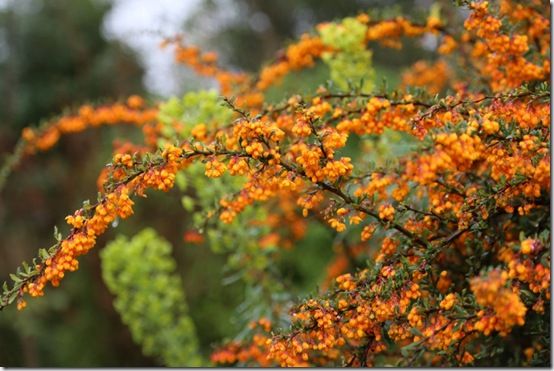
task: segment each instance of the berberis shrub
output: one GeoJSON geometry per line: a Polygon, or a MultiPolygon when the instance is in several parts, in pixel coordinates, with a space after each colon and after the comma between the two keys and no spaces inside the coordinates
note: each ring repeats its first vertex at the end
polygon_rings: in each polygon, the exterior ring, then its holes
{"type": "Polygon", "coordinates": [[[205,364],[251,366],[351,366],[422,365],[443,366],[550,365],[550,6],[540,0],[460,3],[466,14],[463,24],[447,24],[436,7],[425,20],[364,14],[320,25],[289,46],[255,76],[222,68],[215,53],[205,52],[176,38],[165,40],[165,47],[174,50],[176,61],[219,83],[219,91],[194,92],[163,102],[152,102],[137,96],[107,105],[88,105],[36,128],[26,128],[15,152],[2,169],[2,183],[21,157],[48,150],[64,135],[103,125],[128,124],[142,128],[143,144],[121,143],[98,178],[99,196],[65,218],[71,230],[66,234],[56,233],[56,243],[11,275],[12,283],[4,285],[0,305],[26,308],[27,298],[45,295],[47,285],[58,286],[67,274],[78,269],[78,258],[94,247],[99,237],[115,222],[132,216],[134,204],[151,192],[182,191],[182,205],[196,225],[185,234],[185,241],[229,255],[228,265],[258,294],[251,301],[250,322],[236,338],[222,341],[209,359],[199,359],[195,331],[167,243],[150,229],[130,239],[120,236],[102,252],[103,273],[107,286],[116,296],[115,306],[144,350],[169,365],[205,364]],[[334,255],[318,292],[301,300],[289,291],[278,263],[283,255],[323,226],[334,234],[334,255]],[[430,60],[416,62],[395,90],[380,86],[380,76],[371,61],[377,50],[396,48],[424,37],[439,41],[430,60]],[[269,92],[284,79],[319,64],[328,69],[329,82],[300,95],[294,92],[283,99],[268,99],[269,92]]]}

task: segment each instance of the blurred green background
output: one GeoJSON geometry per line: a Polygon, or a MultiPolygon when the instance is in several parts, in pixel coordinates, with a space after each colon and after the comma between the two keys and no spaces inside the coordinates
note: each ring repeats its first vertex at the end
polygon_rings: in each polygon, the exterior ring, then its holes
{"type": "MultiPolygon", "coordinates": [[[[171,92],[179,95],[210,83],[193,77],[182,67],[174,68],[153,84],[145,54],[135,47],[133,41],[147,39],[156,46],[164,32],[149,24],[134,24],[145,33],[110,35],[104,22],[109,16],[111,25],[131,20],[150,8],[162,15],[172,13],[171,2],[136,1],[134,7],[128,1],[14,0],[0,3],[0,129],[0,152],[4,157],[12,150],[23,128],[87,102],[113,101],[134,93],[160,98],[168,94],[163,88],[165,82],[184,82],[171,92]],[[124,20],[110,12],[124,6],[124,20]]],[[[119,232],[131,236],[149,225],[173,245],[173,251],[184,286],[191,315],[197,330],[201,352],[206,358],[217,343],[238,333],[241,329],[233,319],[245,296],[244,287],[238,282],[224,286],[226,256],[213,254],[210,249],[184,245],[183,234],[190,222],[181,205],[179,192],[156,194],[136,204],[135,216],[103,236],[96,249],[80,260],[80,269],[66,278],[59,289],[48,289],[45,298],[30,300],[26,310],[18,314],[14,306],[0,312],[0,366],[90,367],[95,366],[158,366],[159,361],[142,355],[140,346],[133,343],[130,333],[112,306],[113,299],[101,278],[99,250],[119,232]]],[[[135,128],[109,127],[63,137],[52,151],[22,160],[0,194],[0,280],[4,280],[24,260],[30,260],[39,248],[51,246],[53,225],[62,226],[64,217],[80,206],[82,200],[95,197],[97,173],[110,158],[113,140],[118,137],[137,138],[141,135],[135,128]]],[[[334,20],[363,11],[393,6],[400,12],[411,14],[427,11],[430,1],[378,1],[294,0],[280,1],[235,0],[231,1],[197,1],[182,14],[181,32],[204,49],[218,51],[225,66],[255,72],[287,43],[320,22],[334,20]]],[[[294,250],[286,253],[280,264],[296,289],[295,294],[304,295],[315,290],[325,273],[325,265],[332,255],[332,232],[317,229],[294,250]]],[[[377,85],[385,77],[393,87],[398,82],[401,70],[426,54],[420,46],[409,44],[400,51],[376,48],[374,54],[377,85]]],[[[268,93],[270,99],[277,100],[290,93],[310,91],[329,77],[326,67],[319,63],[315,68],[292,76],[268,93]]],[[[164,52],[153,49],[148,58],[164,52]]]]}

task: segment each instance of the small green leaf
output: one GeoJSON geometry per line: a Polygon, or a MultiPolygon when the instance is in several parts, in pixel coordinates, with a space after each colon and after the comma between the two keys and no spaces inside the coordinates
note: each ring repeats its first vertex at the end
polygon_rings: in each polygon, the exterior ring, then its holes
{"type": "Polygon", "coordinates": [[[46,249],[42,248],[40,249],[39,250],[39,255],[40,259],[44,261],[45,260],[49,258],[49,255],[46,249]]]}
{"type": "Polygon", "coordinates": [[[191,197],[187,196],[183,196],[181,200],[182,205],[184,209],[188,211],[192,211],[194,207],[194,201],[191,197]]]}
{"type": "Polygon", "coordinates": [[[18,294],[19,294],[17,290],[15,290],[10,296],[8,300],[8,304],[14,303],[12,302],[17,298],[18,294]]]}
{"type": "Polygon", "coordinates": [[[414,335],[422,337],[423,335],[420,331],[419,329],[415,328],[410,328],[410,333],[412,333],[414,335]]]}
{"type": "Polygon", "coordinates": [[[412,343],[407,345],[401,348],[401,354],[406,357],[410,354],[410,352],[414,350],[419,344],[418,342],[414,342],[412,343]]]}

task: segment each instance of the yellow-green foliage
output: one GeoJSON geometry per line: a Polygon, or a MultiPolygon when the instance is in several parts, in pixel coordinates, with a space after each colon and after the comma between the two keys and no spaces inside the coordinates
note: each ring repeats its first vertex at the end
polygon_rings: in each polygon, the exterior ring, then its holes
{"type": "Polygon", "coordinates": [[[216,91],[212,90],[201,90],[187,93],[181,98],[173,97],[161,105],[158,117],[161,122],[164,126],[162,134],[168,138],[187,138],[190,134],[193,125],[200,123],[206,124],[207,128],[213,129],[216,124],[229,122],[232,116],[232,111],[227,107],[223,106],[223,102],[216,91]],[[177,133],[171,124],[175,121],[177,121],[185,124],[181,131],[177,133]]]}
{"type": "Polygon", "coordinates": [[[371,51],[366,49],[365,44],[365,40],[366,26],[355,18],[346,18],[339,23],[330,23],[319,29],[319,33],[324,44],[332,47],[336,51],[333,53],[326,53],[322,56],[325,63],[329,66],[331,79],[340,88],[344,90],[348,90],[350,84],[356,87],[360,87],[362,91],[370,91],[373,87],[374,71],[372,65],[372,55],[371,51]],[[363,79],[363,84],[359,85],[363,79]]]}
{"type": "Polygon", "coordinates": [[[171,256],[171,245],[151,229],[146,229],[129,239],[120,235],[101,252],[103,277],[109,289],[116,297],[114,306],[121,316],[123,322],[129,327],[134,341],[142,345],[144,354],[159,358],[166,366],[198,366],[202,364],[198,349],[195,327],[189,316],[182,283],[180,278],[175,272],[176,263],[171,256]]]}

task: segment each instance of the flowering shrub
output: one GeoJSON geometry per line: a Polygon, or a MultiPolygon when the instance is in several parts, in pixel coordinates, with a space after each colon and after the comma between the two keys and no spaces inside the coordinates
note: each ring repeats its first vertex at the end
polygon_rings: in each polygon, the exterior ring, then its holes
{"type": "MultiPolygon", "coordinates": [[[[375,19],[365,14],[317,27],[317,32],[304,35],[255,77],[220,68],[216,55],[182,43],[181,38],[167,40],[166,47],[174,47],[176,60],[219,82],[222,99],[210,92],[193,93],[156,105],[146,104],[140,97],[130,97],[126,104],[98,107],[83,106],[76,114],[60,118],[41,128],[24,130],[19,154],[48,150],[62,134],[110,123],[133,123],[143,128],[144,145],[122,144],[99,177],[99,197],[66,218],[71,230],[66,236],[56,233],[57,243],[12,275],[13,284],[4,286],[0,306],[16,303],[22,310],[28,297],[42,296],[48,283],[58,286],[66,273],[78,269],[78,257],[88,252],[113,221],[131,217],[136,199],[154,190],[167,192],[176,185],[182,192],[195,191],[196,197],[183,194],[183,207],[195,216],[196,228],[185,235],[186,243],[209,245],[213,250],[229,252],[229,265],[243,273],[244,282],[257,283],[264,293],[252,298],[257,316],[241,336],[223,343],[210,357],[214,364],[301,366],[466,365],[548,365],[550,361],[550,52],[549,7],[541,1],[470,2],[463,29],[452,29],[434,13],[421,23],[402,17],[375,19]],[[325,288],[312,297],[295,302],[271,264],[321,224],[336,233],[336,256],[327,269],[325,288]],[[436,61],[420,61],[404,74],[399,91],[379,91],[374,83],[370,49],[374,42],[397,49],[408,39],[432,35],[440,42],[436,61]],[[289,73],[313,66],[321,58],[328,64],[334,84],[317,87],[311,95],[293,95],[279,102],[266,102],[265,92],[289,73]],[[392,148],[391,140],[407,151],[375,156],[392,148]]],[[[107,273],[116,260],[124,272],[127,268],[119,255],[110,258],[109,251],[126,248],[119,240],[103,254],[107,273]]],[[[124,319],[132,314],[131,305],[116,304],[124,319]]],[[[120,291],[112,276],[106,273],[108,286],[120,291]]]]}

